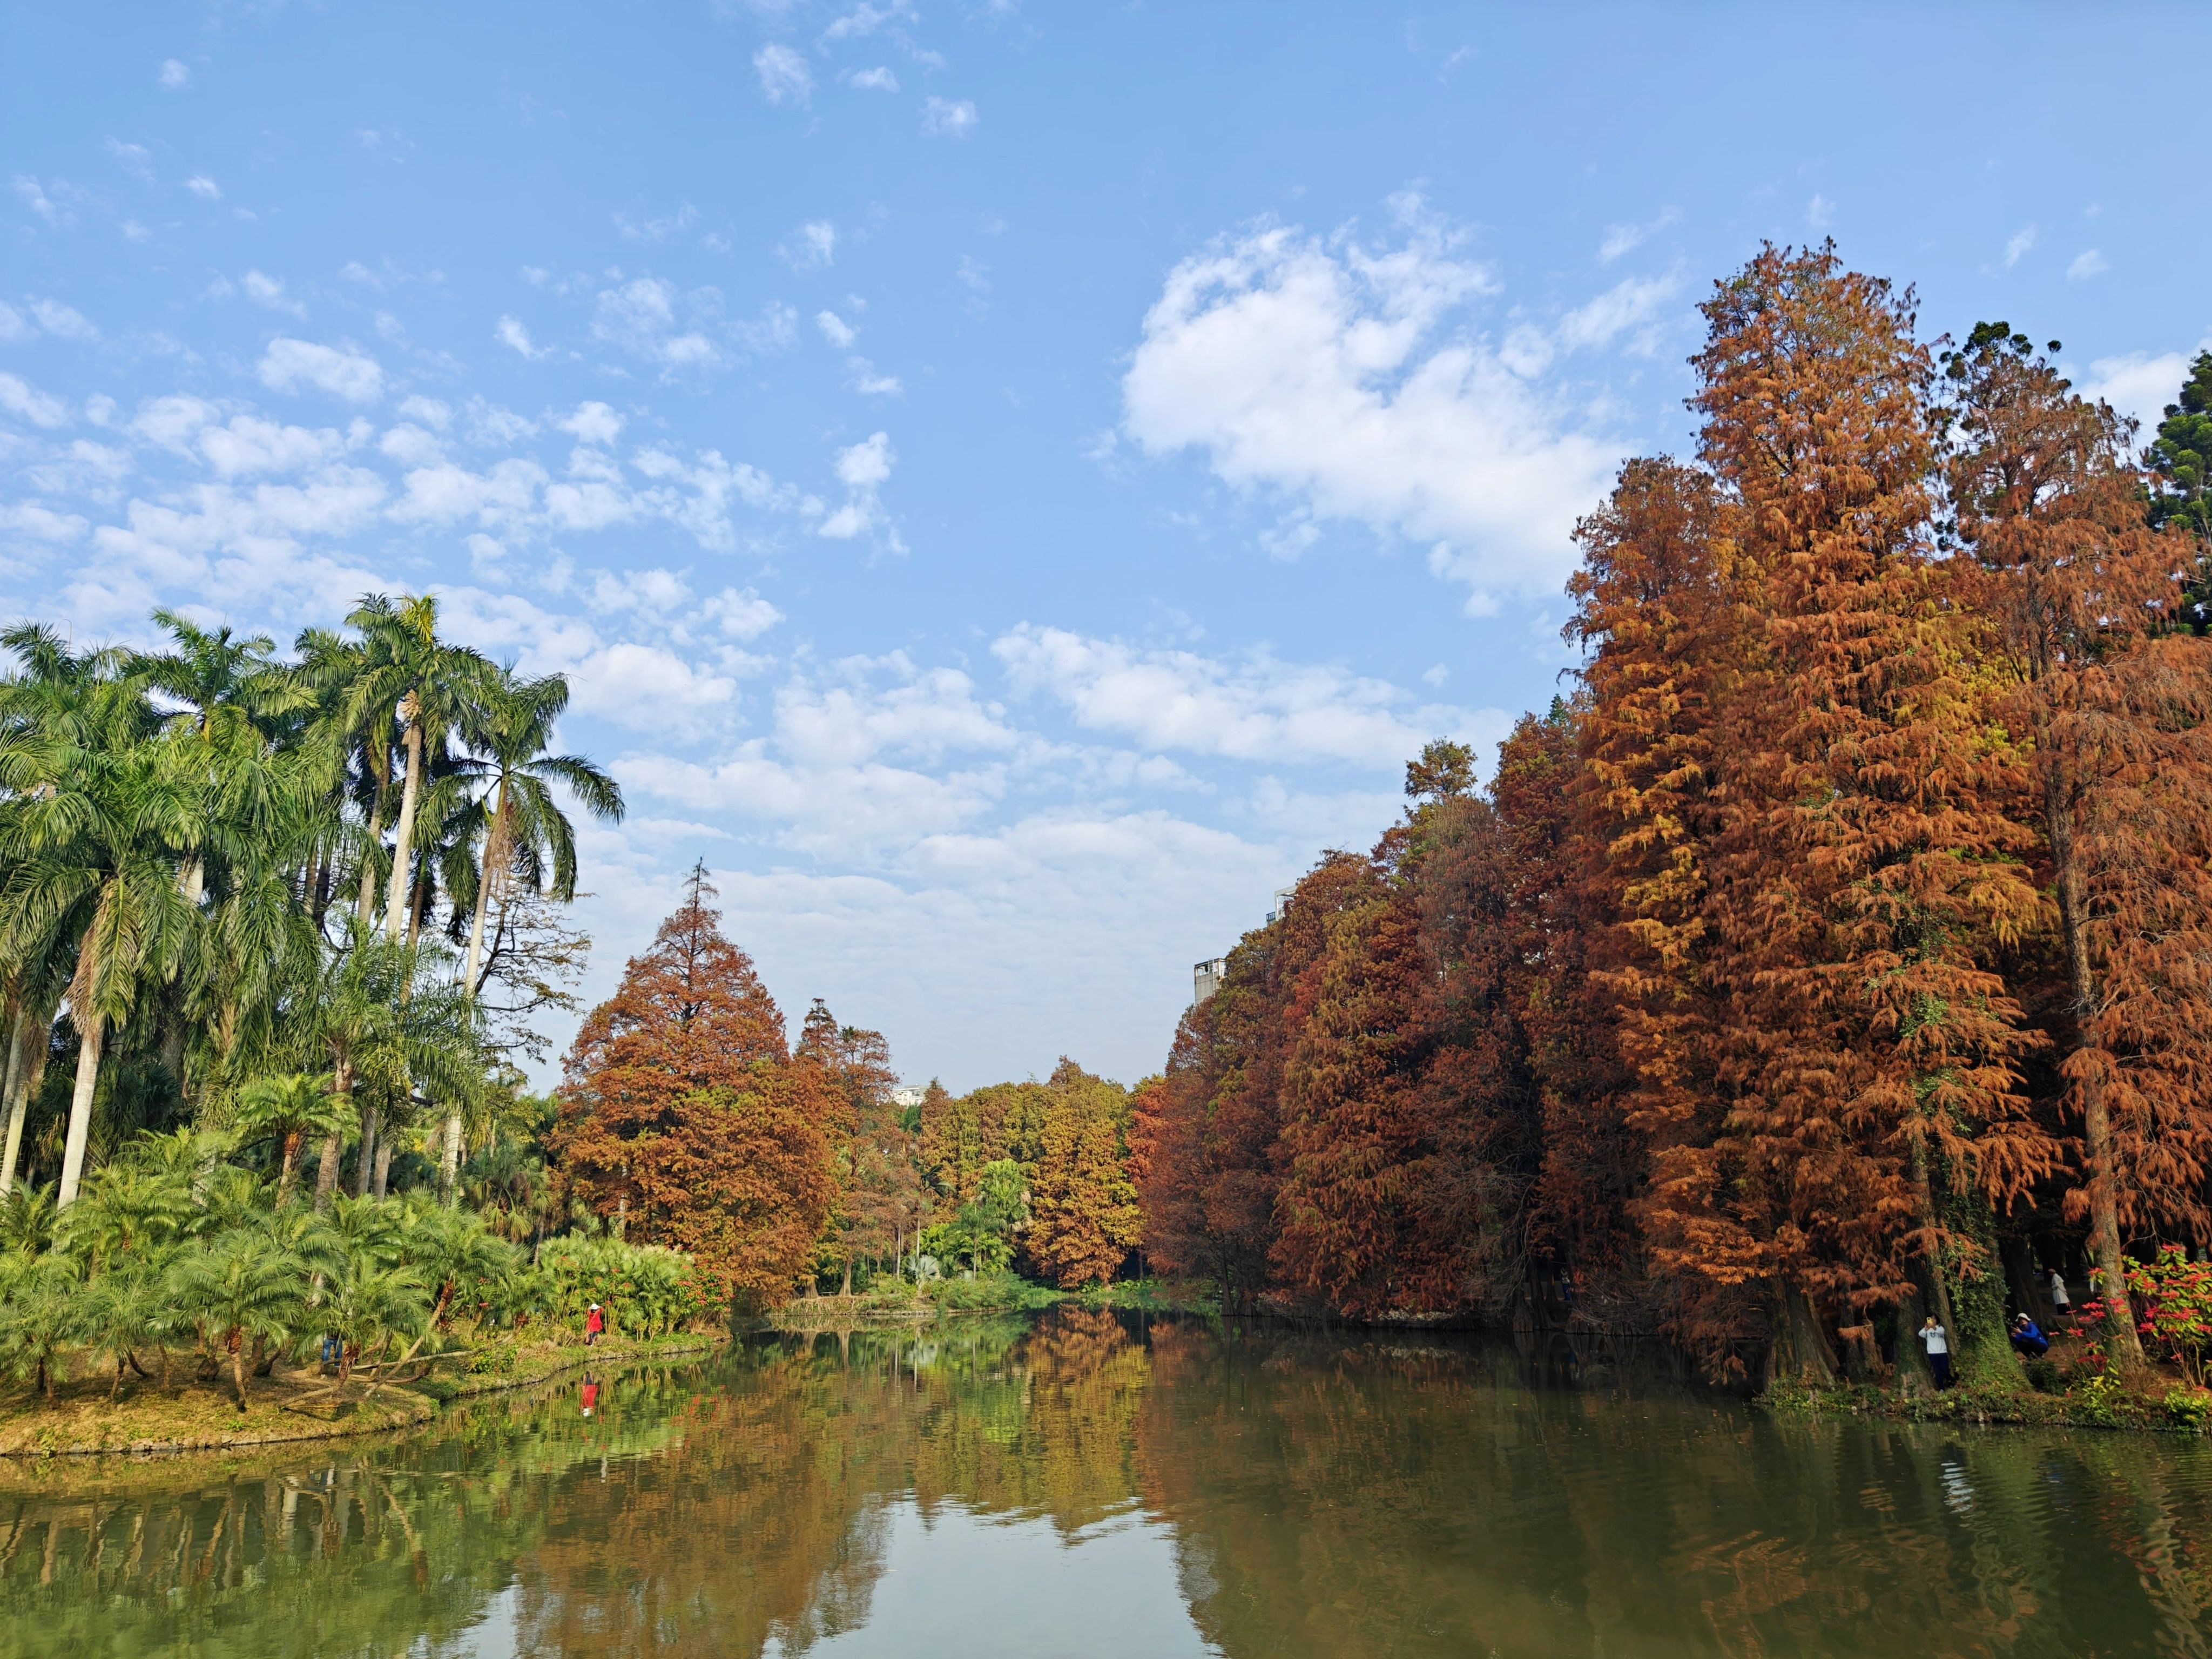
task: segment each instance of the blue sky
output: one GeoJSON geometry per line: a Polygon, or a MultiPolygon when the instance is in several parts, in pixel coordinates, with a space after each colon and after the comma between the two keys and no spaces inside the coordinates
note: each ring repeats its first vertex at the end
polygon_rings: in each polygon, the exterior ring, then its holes
{"type": "Polygon", "coordinates": [[[576,684],[563,741],[610,763],[630,795],[629,822],[586,835],[596,993],[650,934],[695,856],[715,871],[730,925],[793,1015],[812,996],[890,1035],[902,1072],[960,1087],[1048,1069],[1061,1052],[1128,1079],[1159,1065],[1197,959],[1224,950],[1324,846],[1365,847],[1398,808],[1402,763],[1430,735],[1493,740],[1558,685],[1568,531],[1626,453],[1686,446],[1683,398],[1702,291],[1759,244],[1833,234],[1851,263],[1918,285],[1929,334],[1998,317],[2063,344],[2076,378],[2153,420],[2212,325],[2197,127],[2211,22],[2202,8],[1121,6],[1020,3],[349,4],[9,6],[0,107],[0,611],[64,619],[80,639],[143,639],[155,603],[289,637],[371,589],[438,589],[453,635],[576,684]]]}

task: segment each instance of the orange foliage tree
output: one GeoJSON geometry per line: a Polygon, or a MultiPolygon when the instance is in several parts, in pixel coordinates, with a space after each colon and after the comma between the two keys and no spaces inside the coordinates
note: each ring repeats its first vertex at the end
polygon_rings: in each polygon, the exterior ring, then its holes
{"type": "Polygon", "coordinates": [[[1092,1075],[1063,1057],[1046,1086],[1049,1098],[1041,1133],[1038,1161],[1029,1176],[1030,1218],[1022,1239],[1025,1258],[1054,1283],[1063,1287],[1109,1281],[1142,1239],[1142,1219],[1128,1164],[1129,1094],[1119,1085],[1092,1075]]]}
{"type": "Polygon", "coordinates": [[[703,869],[694,870],[683,905],[663,923],[651,948],[629,963],[617,993],[587,1016],[566,1060],[552,1148],[568,1190],[629,1237],[687,1250],[724,1292],[773,1306],[787,1299],[804,1273],[829,1212],[836,1185],[830,1137],[846,1107],[814,1064],[794,1064],[787,1051],[781,1017],[746,955],[722,935],[703,869]]]}
{"type": "Polygon", "coordinates": [[[2165,1226],[2206,1235],[2205,1183],[2212,1172],[2212,1069],[2203,1033],[2212,979],[2212,645],[2180,629],[2184,573],[2196,563],[2185,529],[2154,532],[2142,514],[2147,480],[2129,455],[2130,422],[2075,394],[2027,339],[2001,324],[1978,325],[1962,349],[1946,356],[1954,438],[1948,475],[1957,533],[1979,570],[1972,600],[1996,625],[2002,678],[1993,709],[2028,750],[2028,787],[2021,811],[2042,830],[2070,1006],[2057,1030],[2068,1117],[2080,1121],[2085,1181],[2067,1199],[2086,1218],[2109,1324],[2107,1350],[2124,1367],[2142,1361],[2121,1249],[2127,1235],[2165,1226]]]}

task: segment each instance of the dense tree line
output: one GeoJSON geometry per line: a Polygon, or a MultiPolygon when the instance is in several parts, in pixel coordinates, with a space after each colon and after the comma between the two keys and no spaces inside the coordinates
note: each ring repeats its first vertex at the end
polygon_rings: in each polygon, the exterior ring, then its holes
{"type": "Polygon", "coordinates": [[[589,1014],[568,1056],[552,1145],[563,1190],[627,1238],[660,1241],[693,1255],[721,1290],[747,1304],[773,1308],[793,1296],[955,1271],[1023,1273],[1063,1287],[1109,1281],[1131,1264],[1142,1230],[1129,1164],[1129,1092],[1064,1060],[1048,1081],[992,1085],[957,1097],[933,1083],[919,1102],[902,1109],[888,1045],[878,1031],[842,1024],[817,999],[789,1043],[783,1017],[746,955],[723,935],[712,885],[700,867],[651,948],[629,963],[617,994],[589,1014]]]}
{"type": "Polygon", "coordinates": [[[1152,1260],[1227,1290],[1356,1314],[1474,1311],[1671,1334],[1726,1365],[1759,1351],[1779,1372],[1824,1379],[1897,1340],[1931,1308],[1966,1339],[1969,1367],[2005,1368],[2004,1301],[2039,1310],[2050,1267],[2087,1267],[2102,1297],[2114,1359],[2141,1362],[2123,1264],[2162,1241],[2211,1244],[2212,1084],[2202,1039],[2212,1003],[2212,647],[2199,635],[2207,354],[2143,456],[2127,421],[2076,394],[2032,341],[2000,323],[1930,344],[1917,335],[1913,298],[1815,251],[1768,250],[1714,289],[1691,405],[1701,421],[1695,460],[1634,459],[1579,530],[1570,636],[1585,653],[1573,693],[1516,727],[1484,788],[1466,749],[1440,742],[1408,770],[1409,811],[1367,856],[1331,853],[1299,884],[1285,912],[1231,952],[1224,986],[1184,1019],[1165,1073],[1139,1090],[1133,1133],[1152,1260]]]}
{"type": "Polygon", "coordinates": [[[14,666],[0,681],[0,1361],[50,1397],[62,1369],[79,1358],[167,1386],[179,1348],[196,1372],[222,1369],[242,1407],[255,1374],[327,1342],[340,1380],[362,1355],[442,1344],[453,1320],[509,1324],[567,1312],[582,1289],[623,1284],[634,1328],[655,1328],[698,1309],[688,1262],[606,1240],[564,1239],[554,1260],[522,1254],[574,1222],[542,1159],[545,1104],[527,1094],[518,1061],[543,1050],[532,1017],[568,1009],[587,942],[558,918],[578,879],[571,803],[605,819],[622,815],[620,790],[596,765],[551,748],[568,689],[559,675],[533,679],[441,637],[434,598],[368,596],[337,630],[307,629],[285,660],[271,641],[156,611],[161,649],[75,648],[57,629],[26,623],[0,633],[14,666]]]}

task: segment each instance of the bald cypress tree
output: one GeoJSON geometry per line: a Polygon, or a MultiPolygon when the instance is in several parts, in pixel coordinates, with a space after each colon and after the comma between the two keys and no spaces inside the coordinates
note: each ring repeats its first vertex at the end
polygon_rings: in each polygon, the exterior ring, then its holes
{"type": "Polygon", "coordinates": [[[2083,1183],[2068,1194],[2069,1210],[2087,1218],[2112,1352],[2124,1366],[2142,1362],[2123,1272],[2123,1243],[2141,1231],[2212,1235],[2204,1189],[2212,1171],[2212,1067],[2203,1040],[2212,1012],[2212,645],[2177,628],[2188,606],[2179,577],[2194,565],[2185,514],[2172,514],[2163,534],[2142,522],[2143,477],[2129,455],[2129,422],[2077,396],[2022,334],[1984,323],[1945,362],[1954,438],[1947,476],[1958,538],[1971,556],[1973,607],[1995,624],[1993,707],[2027,756],[2021,816],[2041,827],[2071,1017],[2056,1030],[2069,1119],[2080,1124],[2083,1183]]]}

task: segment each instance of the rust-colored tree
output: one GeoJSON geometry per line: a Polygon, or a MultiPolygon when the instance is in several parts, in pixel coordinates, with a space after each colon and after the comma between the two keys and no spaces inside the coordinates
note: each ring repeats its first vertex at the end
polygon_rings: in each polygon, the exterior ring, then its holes
{"type": "MultiPolygon", "coordinates": [[[[2030,1044],[2017,1006],[1982,953],[2035,926],[2040,903],[2022,861],[2031,837],[2004,808],[2017,793],[2017,752],[1986,740],[1973,678],[1980,623],[1960,605],[1950,565],[1929,556],[1936,447],[1925,410],[1932,362],[1913,337],[1912,296],[1843,267],[1830,247],[1796,252],[1768,247],[1702,307],[1711,331],[1697,365],[1703,459],[1740,504],[1736,603],[1757,615],[1757,636],[1722,714],[1716,749],[1728,798],[1706,866],[1710,981],[1728,1004],[1719,1065],[1728,1115],[1710,1142],[1663,1152],[1649,1218],[1662,1261],[1723,1283],[1758,1284],[1771,1303],[1776,1368],[1822,1379],[1834,1370],[1824,1315],[1897,1302],[1919,1271],[1948,1312],[1945,1268],[1986,1279],[1987,1249],[1971,1221],[1977,1203],[2008,1200],[2055,1164],[2057,1149],[2027,1115],[2014,1063],[2030,1044]],[[1948,1194],[1967,1203],[1960,1221],[1938,1202],[1948,1194]]],[[[1947,1319],[1974,1356],[2008,1364],[1999,1304],[1980,1304],[1990,1317],[1947,1319]]]]}
{"type": "Polygon", "coordinates": [[[850,1295],[854,1263],[896,1261],[919,1221],[921,1194],[915,1137],[904,1128],[892,1096],[897,1084],[886,1039],[878,1031],[841,1024],[817,998],[802,1024],[798,1058],[819,1068],[830,1092],[842,1103],[834,1150],[840,1185],[827,1243],[831,1265],[842,1275],[842,1293],[850,1295]]]}
{"type": "Polygon", "coordinates": [[[1142,1218],[1127,1164],[1128,1093],[1119,1085],[1091,1074],[1063,1057],[1047,1085],[1048,1103],[1042,1131],[1039,1161],[1030,1179],[1030,1219],[1023,1236],[1023,1249],[1029,1261],[1054,1283],[1064,1288],[1111,1280],[1142,1238],[1142,1218]]]}
{"type": "Polygon", "coordinates": [[[614,996],[591,1012],[567,1057],[553,1145],[558,1167],[571,1191],[630,1237],[686,1249],[728,1292],[775,1306],[792,1294],[827,1217],[835,1187],[829,1128],[844,1108],[813,1065],[793,1065],[787,1053],[781,1017],[745,954],[723,937],[703,869],[694,871],[684,904],[663,923],[651,948],[629,962],[614,996]]]}
{"type": "Polygon", "coordinates": [[[2185,527],[2154,533],[2142,520],[2145,478],[2130,456],[2130,422],[2075,395],[2023,334],[1984,323],[1946,362],[1954,441],[1947,477],[1958,536],[1975,558],[1974,605],[1997,629],[1996,712],[2027,753],[2029,793],[2021,810],[2043,830],[2071,1008],[2057,1031],[2069,1116],[2081,1122],[2084,1183],[2068,1193],[2069,1207],[2088,1218],[2090,1247],[2109,1320],[2108,1350],[2124,1368],[2142,1362],[2123,1270],[2123,1243],[2142,1232],[2208,1240],[2205,1183],[2212,1170],[2212,1070],[2203,1035],[2212,1020],[2212,645],[2178,628],[2185,601],[2181,576],[2197,562],[2185,527]]]}

